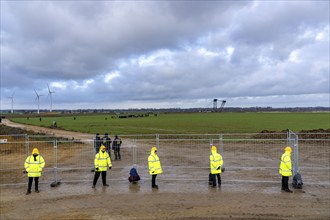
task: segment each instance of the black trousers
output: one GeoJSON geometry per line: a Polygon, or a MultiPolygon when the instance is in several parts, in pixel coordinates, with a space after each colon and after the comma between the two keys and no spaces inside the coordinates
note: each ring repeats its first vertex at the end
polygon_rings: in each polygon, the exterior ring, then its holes
{"type": "Polygon", "coordinates": [[[102,182],[104,186],[106,183],[106,177],[107,171],[99,171],[101,172],[95,171],[94,179],[93,181],[93,185],[97,185],[96,184],[101,173],[103,175],[101,175],[102,177],[102,182]]]}
{"type": "Polygon", "coordinates": [[[35,191],[39,191],[38,190],[39,177],[28,177],[28,190],[26,191],[31,192],[32,184],[34,178],[35,181],[35,191]]]}
{"type": "Polygon", "coordinates": [[[221,179],[220,174],[212,174],[213,187],[214,186],[216,186],[216,178],[218,181],[218,185],[221,186],[221,179]]]}
{"type": "Polygon", "coordinates": [[[288,185],[289,177],[287,176],[282,176],[282,190],[284,190],[289,189],[288,185]]]}
{"type": "Polygon", "coordinates": [[[114,150],[115,160],[119,159],[120,161],[121,157],[120,152],[120,148],[119,147],[115,147],[114,150]]]}
{"type": "Polygon", "coordinates": [[[152,187],[156,186],[156,180],[157,174],[153,174],[155,175],[152,175],[152,187]]]}

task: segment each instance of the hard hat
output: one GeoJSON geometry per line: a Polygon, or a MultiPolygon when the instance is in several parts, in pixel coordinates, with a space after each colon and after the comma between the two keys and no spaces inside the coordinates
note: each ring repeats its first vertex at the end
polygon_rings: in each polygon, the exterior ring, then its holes
{"type": "Polygon", "coordinates": [[[213,145],[211,149],[212,151],[216,151],[217,150],[216,146],[213,145]]]}
{"type": "Polygon", "coordinates": [[[153,152],[157,151],[157,149],[154,145],[154,147],[152,147],[151,151],[153,152]]]}
{"type": "Polygon", "coordinates": [[[103,150],[105,150],[107,148],[103,145],[101,145],[100,149],[103,150]]]}
{"type": "Polygon", "coordinates": [[[34,148],[32,152],[32,154],[39,154],[39,152],[37,148],[34,148]]]}
{"type": "Polygon", "coordinates": [[[285,148],[285,152],[286,151],[292,152],[292,150],[290,146],[288,146],[285,148]]]}

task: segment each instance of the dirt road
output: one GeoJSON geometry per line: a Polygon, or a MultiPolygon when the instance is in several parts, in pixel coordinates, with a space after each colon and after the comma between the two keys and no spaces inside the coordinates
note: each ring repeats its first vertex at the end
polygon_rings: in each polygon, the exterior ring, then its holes
{"type": "MultiPolygon", "coordinates": [[[[0,219],[112,219],[136,219],[140,220],[149,219],[191,220],[204,219],[306,219],[314,220],[321,219],[330,220],[330,194],[329,185],[304,185],[303,190],[294,190],[293,194],[281,192],[280,183],[249,183],[239,182],[235,183],[225,182],[230,178],[227,173],[222,174],[223,184],[221,188],[210,188],[205,181],[167,181],[160,179],[158,183],[160,187],[158,191],[151,189],[149,179],[144,179],[137,185],[131,185],[126,181],[109,181],[110,187],[101,187],[100,179],[95,191],[91,186],[91,182],[71,183],[64,183],[52,189],[48,184],[42,183],[40,187],[41,192],[25,195],[27,185],[1,185],[0,190],[0,219]]],[[[4,124],[53,135],[77,139],[83,139],[91,135],[25,125],[21,125],[4,120],[4,124]]]]}
{"type": "Polygon", "coordinates": [[[92,139],[93,137],[93,135],[85,133],[83,133],[68,131],[56,129],[41,127],[23,124],[15,123],[7,119],[3,119],[1,123],[7,126],[14,127],[22,129],[39,133],[43,133],[49,135],[50,135],[58,137],[63,137],[71,139],[76,139],[74,140],[80,139],[78,140],[87,139],[92,139]]]}

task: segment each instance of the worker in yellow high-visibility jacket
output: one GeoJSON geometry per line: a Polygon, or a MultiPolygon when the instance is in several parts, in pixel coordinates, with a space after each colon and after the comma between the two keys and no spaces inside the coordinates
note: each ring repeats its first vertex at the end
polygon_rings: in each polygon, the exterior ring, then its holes
{"type": "Polygon", "coordinates": [[[162,169],[161,165],[160,160],[157,154],[157,149],[156,147],[152,147],[151,150],[151,152],[148,158],[148,163],[149,173],[152,177],[152,188],[158,189],[158,185],[156,185],[156,179],[157,175],[162,173],[162,169]]]}
{"type": "Polygon", "coordinates": [[[222,167],[224,162],[223,161],[222,157],[218,152],[217,154],[217,150],[216,146],[212,146],[211,149],[210,158],[209,156],[210,162],[210,170],[212,182],[212,186],[215,187],[216,187],[216,178],[217,178],[219,188],[221,185],[221,180],[220,173],[222,173],[222,167]]]}
{"type": "Polygon", "coordinates": [[[110,158],[108,152],[106,152],[106,147],[103,145],[102,144],[99,151],[100,152],[95,155],[94,163],[95,169],[95,173],[93,183],[92,189],[93,187],[94,189],[100,175],[101,173],[102,177],[102,180],[103,186],[109,186],[106,182],[106,176],[108,167],[110,170],[112,167],[111,159],[110,158]]]}
{"type": "Polygon", "coordinates": [[[39,181],[39,176],[40,178],[42,170],[45,166],[45,163],[44,158],[40,155],[39,154],[39,150],[36,148],[35,147],[32,151],[32,155],[28,156],[25,161],[24,165],[25,169],[28,174],[28,188],[26,194],[27,195],[31,193],[31,191],[33,179],[35,180],[35,192],[39,193],[38,185],[39,181]]]}
{"type": "Polygon", "coordinates": [[[282,176],[282,191],[288,192],[292,193],[288,186],[289,176],[292,176],[292,167],[291,154],[292,150],[291,147],[287,146],[285,149],[285,152],[282,154],[281,159],[279,172],[282,176]]]}

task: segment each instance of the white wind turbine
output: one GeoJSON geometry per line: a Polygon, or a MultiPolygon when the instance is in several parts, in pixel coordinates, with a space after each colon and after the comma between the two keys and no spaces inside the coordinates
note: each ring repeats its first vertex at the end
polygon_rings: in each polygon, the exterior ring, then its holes
{"type": "Polygon", "coordinates": [[[13,110],[14,112],[13,108],[14,98],[15,90],[12,95],[13,96],[11,96],[7,98],[11,99],[11,112],[13,115],[13,110]]]}
{"type": "Polygon", "coordinates": [[[36,94],[36,99],[38,103],[38,112],[37,112],[39,115],[39,100],[40,96],[41,96],[43,95],[39,95],[36,91],[35,88],[34,90],[36,94]]]}
{"type": "Polygon", "coordinates": [[[50,99],[50,112],[52,112],[52,93],[56,93],[53,91],[51,91],[49,86],[47,83],[48,90],[48,94],[47,99],[49,95],[50,99]]]}

